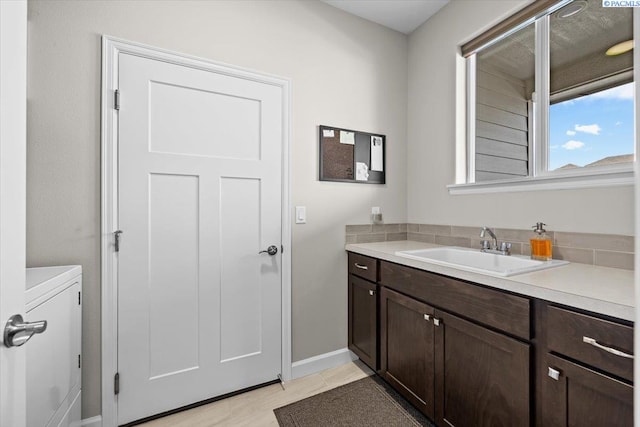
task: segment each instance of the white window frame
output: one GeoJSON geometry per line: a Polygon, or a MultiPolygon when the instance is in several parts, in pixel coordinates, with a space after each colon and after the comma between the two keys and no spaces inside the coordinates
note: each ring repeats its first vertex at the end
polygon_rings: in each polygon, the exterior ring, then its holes
{"type": "MultiPolygon", "coordinates": [[[[466,102],[465,111],[465,153],[457,153],[457,158],[465,157],[465,181],[447,186],[450,194],[461,194],[586,188],[634,185],[634,170],[637,159],[633,162],[585,168],[549,171],[549,109],[552,98],[557,98],[577,89],[573,88],[558,94],[550,95],[549,87],[550,73],[549,44],[549,18],[552,13],[570,2],[566,1],[556,5],[550,10],[539,16],[526,21],[478,49],[479,51],[534,23],[535,27],[535,90],[532,103],[533,117],[530,116],[529,173],[527,177],[481,182],[475,182],[476,60],[476,52],[463,60],[466,85],[464,98],[466,102]]],[[[634,7],[634,40],[638,41],[640,30],[637,24],[640,11],[634,7]]],[[[609,78],[616,79],[634,74],[633,70],[609,78]]],[[[637,123],[634,127],[634,140],[638,139],[637,123]]],[[[634,96],[634,110],[638,101],[634,96]]],[[[639,66],[634,60],[634,70],[639,66]]]]}

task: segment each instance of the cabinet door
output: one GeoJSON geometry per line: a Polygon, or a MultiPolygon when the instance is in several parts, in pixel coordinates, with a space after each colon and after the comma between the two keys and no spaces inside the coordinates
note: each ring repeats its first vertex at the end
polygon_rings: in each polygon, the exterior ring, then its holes
{"type": "Polygon", "coordinates": [[[546,356],[548,373],[543,382],[544,391],[543,398],[543,426],[633,426],[633,387],[627,384],[550,354],[546,356]]]}
{"type": "Polygon", "coordinates": [[[433,308],[414,299],[382,287],[380,300],[381,354],[381,375],[399,392],[427,416],[433,419],[434,415],[434,360],[433,356],[434,334],[432,319],[434,310],[433,308]]]}
{"type": "Polygon", "coordinates": [[[435,337],[436,421],[438,425],[462,427],[467,426],[528,426],[530,422],[530,346],[514,339],[461,319],[452,315],[436,311],[435,316],[435,337]]]}
{"type": "Polygon", "coordinates": [[[374,370],[377,370],[377,351],[378,347],[377,334],[377,285],[359,278],[351,274],[349,275],[348,296],[348,347],[366,364],[374,370]]]}

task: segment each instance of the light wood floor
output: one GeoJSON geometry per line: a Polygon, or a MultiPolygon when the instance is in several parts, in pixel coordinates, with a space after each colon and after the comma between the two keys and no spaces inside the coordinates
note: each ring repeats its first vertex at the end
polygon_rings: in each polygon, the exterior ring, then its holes
{"type": "Polygon", "coordinates": [[[272,409],[274,409],[357,380],[374,373],[359,360],[285,383],[285,391],[280,384],[276,384],[252,391],[142,424],[146,427],[197,427],[220,426],[279,426],[272,409]]]}

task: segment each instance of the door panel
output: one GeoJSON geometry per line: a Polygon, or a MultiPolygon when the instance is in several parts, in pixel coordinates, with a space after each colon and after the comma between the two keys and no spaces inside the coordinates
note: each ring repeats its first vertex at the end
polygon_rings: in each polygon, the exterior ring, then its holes
{"type": "Polygon", "coordinates": [[[199,328],[197,304],[198,298],[198,278],[197,271],[199,255],[198,190],[198,176],[159,174],[150,174],[149,179],[149,306],[149,374],[151,379],[182,372],[189,369],[197,369],[199,364],[198,343],[199,328]],[[172,337],[180,337],[180,345],[167,345],[167,336],[172,337]],[[188,329],[183,325],[192,325],[188,329]]]}
{"type": "MultiPolygon", "coordinates": [[[[262,348],[262,321],[261,317],[262,289],[261,265],[252,261],[260,247],[260,181],[255,179],[223,178],[221,180],[221,202],[220,241],[222,257],[220,261],[221,269],[221,361],[224,362],[259,353],[262,348]]],[[[266,263],[269,257],[265,256],[266,263]]]]}
{"type": "Polygon", "coordinates": [[[118,259],[118,366],[121,387],[118,399],[118,420],[121,424],[275,379],[281,370],[281,255],[258,254],[269,245],[281,246],[282,88],[230,75],[186,67],[127,54],[119,54],[119,88],[121,95],[118,153],[119,228],[123,231],[118,259]]]}
{"type": "Polygon", "coordinates": [[[150,112],[151,146],[149,151],[182,154],[257,160],[260,156],[260,134],[261,104],[259,100],[246,98],[250,93],[231,94],[227,93],[218,93],[191,87],[181,87],[159,82],[150,82],[150,103],[153,107],[150,112]],[[193,109],[194,104],[202,108],[193,109]],[[224,143],[215,143],[220,140],[224,143]]]}

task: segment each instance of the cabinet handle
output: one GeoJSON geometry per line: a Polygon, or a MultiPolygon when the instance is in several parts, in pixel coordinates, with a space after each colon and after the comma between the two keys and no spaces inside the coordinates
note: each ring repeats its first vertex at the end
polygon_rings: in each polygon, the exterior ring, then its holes
{"type": "Polygon", "coordinates": [[[368,270],[368,266],[364,265],[362,265],[356,262],[355,264],[354,262],[355,267],[356,267],[363,270],[368,270]]]}
{"type": "Polygon", "coordinates": [[[424,314],[424,320],[429,321],[430,319],[430,315],[428,314],[424,314]]]}
{"type": "Polygon", "coordinates": [[[369,290],[369,294],[370,296],[374,296],[375,294],[375,290],[369,290]]]}
{"type": "Polygon", "coordinates": [[[560,376],[560,371],[550,367],[548,367],[548,376],[554,380],[558,381],[560,376]]]}
{"type": "Polygon", "coordinates": [[[583,342],[605,351],[612,354],[625,358],[633,359],[634,355],[623,352],[610,347],[604,346],[598,343],[596,339],[585,336],[583,336],[583,342]]]}
{"type": "Polygon", "coordinates": [[[440,326],[440,324],[441,320],[437,318],[434,317],[433,321],[435,326],[440,326]]]}

